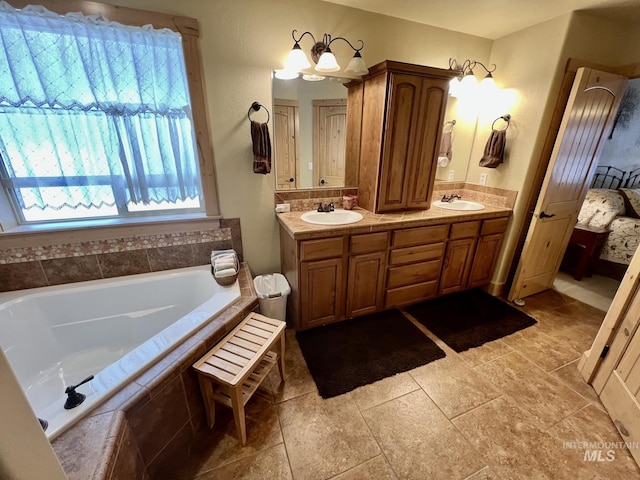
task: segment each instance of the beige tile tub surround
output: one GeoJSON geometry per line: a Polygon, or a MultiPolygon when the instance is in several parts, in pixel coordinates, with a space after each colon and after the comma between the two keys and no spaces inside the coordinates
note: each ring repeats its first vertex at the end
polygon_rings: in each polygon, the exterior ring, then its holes
{"type": "Polygon", "coordinates": [[[196,376],[190,366],[249,313],[257,308],[258,303],[248,266],[243,262],[239,276],[241,297],[212,321],[174,350],[148,371],[144,373],[53,441],[53,447],[67,475],[70,480],[122,480],[162,478],[167,468],[174,468],[183,459],[188,457],[196,439],[205,427],[204,411],[196,376]]]}
{"type": "MultiPolygon", "coordinates": [[[[124,236],[110,239],[36,245],[29,244],[8,248],[1,248],[8,243],[8,237],[0,238],[0,272],[0,291],[10,291],[113,277],[201,265],[209,263],[211,250],[234,248],[242,261],[243,255],[239,218],[228,219],[212,220],[200,226],[200,230],[192,231],[164,232],[165,228],[162,224],[156,225],[154,234],[124,236]]],[[[12,235],[12,244],[21,243],[15,240],[16,235],[12,235]]]]}

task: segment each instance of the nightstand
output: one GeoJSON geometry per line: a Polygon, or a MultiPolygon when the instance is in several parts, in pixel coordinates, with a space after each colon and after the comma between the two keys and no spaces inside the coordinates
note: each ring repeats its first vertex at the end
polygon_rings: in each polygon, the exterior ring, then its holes
{"type": "Polygon", "coordinates": [[[605,228],[595,228],[584,225],[577,224],[574,228],[560,268],[572,274],[576,280],[581,280],[585,275],[590,276],[600,255],[602,248],[608,237],[610,230],[605,228]]]}

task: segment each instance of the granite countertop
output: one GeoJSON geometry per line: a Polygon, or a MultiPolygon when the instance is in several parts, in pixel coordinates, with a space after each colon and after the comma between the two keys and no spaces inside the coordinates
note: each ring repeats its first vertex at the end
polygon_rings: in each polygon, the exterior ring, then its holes
{"type": "Polygon", "coordinates": [[[277,219],[285,231],[295,240],[333,236],[384,231],[399,228],[406,228],[493,218],[510,216],[512,212],[511,208],[496,206],[485,204],[484,210],[465,211],[448,210],[433,206],[428,210],[407,211],[394,213],[376,214],[360,208],[353,209],[363,215],[363,219],[355,223],[344,225],[318,225],[305,222],[300,218],[303,212],[298,211],[276,214],[277,219]]]}

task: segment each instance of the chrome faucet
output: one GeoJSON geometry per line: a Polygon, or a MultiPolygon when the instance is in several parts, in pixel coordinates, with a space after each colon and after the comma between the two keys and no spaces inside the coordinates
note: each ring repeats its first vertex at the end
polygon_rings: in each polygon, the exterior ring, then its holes
{"type": "Polygon", "coordinates": [[[461,200],[461,196],[457,194],[452,194],[448,196],[445,193],[441,199],[442,202],[452,203],[456,198],[461,200]]]}
{"type": "Polygon", "coordinates": [[[320,203],[319,202],[317,211],[320,212],[324,212],[328,213],[334,211],[334,205],[332,202],[327,204],[320,203]]]}

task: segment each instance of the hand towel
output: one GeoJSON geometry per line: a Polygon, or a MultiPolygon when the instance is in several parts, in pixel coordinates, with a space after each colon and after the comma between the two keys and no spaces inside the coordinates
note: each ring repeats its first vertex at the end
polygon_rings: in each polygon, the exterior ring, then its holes
{"type": "Polygon", "coordinates": [[[251,134],[253,146],[254,161],[253,162],[253,172],[259,174],[268,174],[271,170],[271,145],[268,127],[268,123],[262,123],[251,121],[251,134]]]}
{"type": "Polygon", "coordinates": [[[214,258],[214,262],[219,263],[217,262],[228,263],[235,263],[236,259],[235,255],[219,255],[214,258]]]}
{"type": "Polygon", "coordinates": [[[445,157],[450,161],[452,157],[452,131],[447,132],[443,132],[441,137],[441,141],[439,153],[439,157],[445,157]]]}
{"type": "Polygon", "coordinates": [[[215,272],[215,277],[220,278],[236,275],[237,271],[233,268],[229,269],[227,269],[215,272]]]}
{"type": "Polygon", "coordinates": [[[490,168],[497,168],[500,164],[504,162],[504,154],[506,142],[506,129],[504,130],[492,130],[491,134],[485,147],[484,154],[479,162],[479,166],[490,168]]]}
{"type": "Polygon", "coordinates": [[[216,262],[214,265],[214,271],[217,272],[221,270],[230,269],[236,270],[236,266],[235,262],[216,262]]]}

